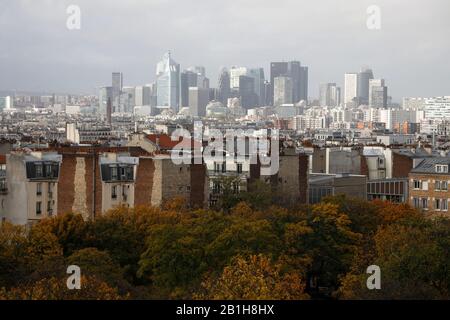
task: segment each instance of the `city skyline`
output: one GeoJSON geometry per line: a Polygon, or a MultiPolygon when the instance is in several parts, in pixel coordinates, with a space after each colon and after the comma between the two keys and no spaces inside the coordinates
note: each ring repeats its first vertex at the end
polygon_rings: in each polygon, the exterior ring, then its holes
{"type": "Polygon", "coordinates": [[[86,1],[76,1],[81,10],[81,29],[70,31],[65,26],[69,1],[18,1],[4,4],[1,20],[0,40],[8,45],[0,57],[2,68],[0,90],[41,91],[81,93],[95,93],[96,88],[108,82],[110,71],[121,71],[124,75],[124,82],[129,85],[139,85],[155,81],[154,69],[162,54],[170,49],[182,69],[195,65],[204,65],[212,84],[215,88],[221,66],[245,66],[251,68],[263,67],[267,78],[271,62],[297,60],[310,68],[310,97],[318,97],[319,84],[329,82],[343,86],[345,73],[358,71],[361,66],[370,65],[377,78],[382,77],[388,82],[394,102],[408,96],[441,96],[449,86],[450,67],[446,62],[450,45],[441,41],[449,28],[449,22],[444,20],[449,4],[443,0],[430,3],[410,2],[408,6],[379,1],[382,17],[381,30],[368,30],[366,25],[368,1],[347,1],[345,6],[322,0],[315,4],[287,1],[254,9],[254,1],[221,3],[221,11],[217,2],[172,5],[173,1],[155,1],[145,4],[134,2],[120,3],[116,1],[90,3],[86,1]],[[291,22],[294,17],[305,27],[294,28],[291,22]],[[159,18],[157,12],[166,14],[159,18]],[[313,15],[320,10],[321,16],[313,15]],[[160,24],[167,27],[156,29],[160,24]],[[150,22],[148,16],[154,17],[150,22]]]}

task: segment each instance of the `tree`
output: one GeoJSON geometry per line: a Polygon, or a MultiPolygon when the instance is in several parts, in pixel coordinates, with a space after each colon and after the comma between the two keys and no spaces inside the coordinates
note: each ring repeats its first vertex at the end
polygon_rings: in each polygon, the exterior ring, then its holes
{"type": "Polygon", "coordinates": [[[123,277],[123,271],[119,264],[114,261],[106,251],[101,251],[95,248],[85,248],[75,252],[67,258],[67,265],[76,265],[80,267],[83,275],[91,275],[106,282],[109,286],[119,288],[120,293],[130,290],[130,286],[123,277]]]}
{"type": "Polygon", "coordinates": [[[367,275],[365,271],[368,265],[359,265],[343,278],[342,285],[337,296],[346,299],[448,299],[450,291],[450,272],[448,267],[450,263],[450,254],[448,249],[450,242],[450,220],[446,219],[426,220],[419,221],[413,217],[409,219],[381,227],[374,238],[375,244],[375,251],[372,263],[381,267],[381,290],[367,290],[366,283],[367,275]]]}
{"type": "Polygon", "coordinates": [[[339,211],[337,205],[329,204],[326,203],[313,205],[310,211],[305,213],[304,220],[296,223],[286,225],[286,245],[289,249],[289,254],[296,256],[302,257],[304,261],[311,260],[311,265],[308,269],[307,277],[309,286],[308,290],[317,291],[319,286],[327,287],[331,289],[338,287],[338,278],[347,272],[351,264],[354,255],[357,250],[361,235],[352,231],[350,227],[351,222],[347,215],[339,211]]]}
{"type": "Polygon", "coordinates": [[[82,286],[80,290],[69,290],[67,287],[65,278],[60,278],[54,277],[41,279],[31,284],[26,285],[10,289],[11,290],[0,289],[0,300],[117,300],[127,298],[119,295],[116,289],[113,289],[104,282],[93,276],[81,276],[81,282],[82,286]]]}
{"type": "Polygon", "coordinates": [[[305,286],[302,279],[298,273],[281,274],[278,269],[277,265],[273,264],[267,256],[261,255],[252,255],[247,258],[241,256],[237,256],[230,265],[224,268],[223,273],[217,278],[209,277],[202,283],[203,291],[194,296],[201,299],[240,300],[269,300],[273,299],[294,300],[299,300],[308,299],[308,295],[304,293],[305,286]]]}

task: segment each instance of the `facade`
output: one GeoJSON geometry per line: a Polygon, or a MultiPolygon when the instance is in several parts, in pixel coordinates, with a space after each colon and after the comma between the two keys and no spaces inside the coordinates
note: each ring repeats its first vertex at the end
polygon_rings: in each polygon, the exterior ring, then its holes
{"type": "Polygon", "coordinates": [[[292,80],[292,94],[291,103],[296,103],[302,100],[308,101],[308,66],[301,66],[301,63],[298,61],[291,61],[289,62],[271,62],[270,73],[271,95],[271,103],[275,106],[275,78],[280,77],[290,77],[292,80]]]}
{"type": "Polygon", "coordinates": [[[320,85],[319,90],[319,100],[320,106],[326,107],[324,106],[334,107],[339,106],[340,102],[340,88],[336,86],[336,83],[325,83],[320,85]]]}
{"type": "Polygon", "coordinates": [[[107,108],[108,100],[113,101],[113,87],[111,86],[107,86],[105,87],[101,87],[99,90],[99,110],[98,110],[100,114],[105,115],[107,114],[107,108]]]}
{"type": "Polygon", "coordinates": [[[384,79],[371,79],[369,83],[369,106],[376,108],[386,108],[387,106],[387,102],[388,98],[387,89],[384,79]]]}
{"type": "Polygon", "coordinates": [[[180,91],[181,89],[180,97],[180,101],[181,107],[189,107],[189,89],[192,87],[198,87],[198,77],[197,73],[190,71],[185,71],[180,74],[180,91]]]}
{"type": "Polygon", "coordinates": [[[356,73],[347,73],[346,72],[344,82],[345,80],[344,97],[344,104],[347,106],[352,106],[355,100],[354,99],[358,97],[358,74],[356,73]]]}
{"type": "Polygon", "coordinates": [[[177,112],[179,111],[180,93],[180,65],[173,60],[169,51],[157,65],[156,78],[157,76],[157,106],[160,108],[170,108],[177,112]]]}
{"type": "Polygon", "coordinates": [[[425,118],[428,120],[439,120],[450,119],[450,96],[444,96],[442,97],[438,97],[430,98],[426,99],[423,107],[425,111],[425,118]]]}
{"type": "Polygon", "coordinates": [[[278,77],[274,78],[274,106],[280,106],[284,104],[292,104],[293,102],[292,97],[293,93],[293,82],[292,78],[282,76],[284,77],[278,77]]]}
{"type": "Polygon", "coordinates": [[[370,80],[374,78],[373,73],[371,69],[363,68],[362,68],[360,72],[358,74],[358,96],[362,104],[368,104],[369,102],[369,86],[370,80]]]}
{"type": "Polygon", "coordinates": [[[371,201],[376,199],[384,201],[388,201],[396,203],[407,203],[409,198],[408,197],[408,178],[399,178],[397,179],[389,179],[369,180],[367,183],[367,200],[371,201]]]}
{"type": "Polygon", "coordinates": [[[113,73],[112,74],[112,93],[111,91],[112,96],[113,108],[113,112],[118,112],[121,101],[120,100],[120,96],[122,92],[123,84],[123,74],[120,72],[115,72],[113,73]]]}
{"type": "Polygon", "coordinates": [[[0,191],[1,204],[0,213],[2,221],[8,221],[15,224],[25,225],[33,223],[47,217],[53,216],[57,213],[58,199],[58,185],[60,173],[61,156],[55,153],[47,152],[13,152],[6,156],[6,167],[2,170],[1,179],[1,193],[0,191]]]}
{"type": "Polygon", "coordinates": [[[449,188],[450,178],[449,168],[450,162],[450,158],[430,158],[428,159],[424,159],[416,168],[412,169],[409,175],[409,204],[414,207],[421,210],[427,215],[432,216],[437,216],[441,215],[449,217],[448,204],[450,197],[450,192],[449,188]]]}
{"type": "Polygon", "coordinates": [[[196,87],[190,87],[189,90],[189,112],[191,116],[196,117],[202,117],[206,116],[206,106],[208,105],[209,101],[209,89],[202,88],[196,87]]]}
{"type": "Polygon", "coordinates": [[[309,177],[309,204],[320,203],[323,197],[339,195],[341,194],[351,198],[366,200],[367,198],[367,177],[363,175],[343,174],[311,174],[309,177]]]}
{"type": "Polygon", "coordinates": [[[217,98],[221,103],[225,105],[227,103],[228,99],[230,96],[230,74],[226,68],[223,68],[220,73],[218,83],[218,93],[217,98]]]}

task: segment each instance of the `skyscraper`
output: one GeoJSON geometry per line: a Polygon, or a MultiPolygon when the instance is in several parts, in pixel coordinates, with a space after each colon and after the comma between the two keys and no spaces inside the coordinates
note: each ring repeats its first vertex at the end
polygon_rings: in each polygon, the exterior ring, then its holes
{"type": "Polygon", "coordinates": [[[222,104],[226,105],[227,101],[227,100],[230,96],[230,75],[227,69],[223,68],[220,73],[218,81],[218,100],[223,103],[222,104]]]}
{"type": "Polygon", "coordinates": [[[105,87],[101,87],[99,90],[99,113],[104,115],[107,114],[107,103],[109,99],[112,103],[113,98],[112,93],[112,88],[111,86],[107,86],[105,87]]]}
{"type": "Polygon", "coordinates": [[[367,68],[362,68],[358,74],[358,95],[361,104],[368,104],[369,102],[369,84],[370,80],[374,78],[372,70],[367,68]]]}
{"type": "Polygon", "coordinates": [[[378,108],[383,108],[387,107],[387,102],[388,98],[387,93],[387,86],[386,88],[384,79],[371,79],[369,83],[369,104],[371,107],[378,108]]]}
{"type": "Polygon", "coordinates": [[[320,85],[319,90],[320,97],[319,98],[320,106],[338,106],[340,103],[340,88],[336,86],[336,83],[325,83],[320,85]]]}
{"type": "Polygon", "coordinates": [[[179,112],[180,96],[180,65],[173,60],[170,53],[165,54],[163,58],[157,65],[156,75],[157,77],[157,106],[160,108],[172,108],[175,112],[179,112]]]}
{"type": "Polygon", "coordinates": [[[300,71],[299,93],[299,95],[296,100],[295,98],[296,98],[294,95],[294,102],[298,102],[301,100],[308,101],[308,67],[306,66],[301,66],[300,71]]]}
{"type": "Polygon", "coordinates": [[[256,106],[257,104],[258,98],[255,92],[254,91],[255,83],[255,79],[252,77],[244,75],[239,76],[239,96],[241,100],[241,105],[244,109],[248,109],[256,106]]]}
{"type": "Polygon", "coordinates": [[[123,74],[120,72],[113,72],[112,75],[112,98],[113,112],[118,111],[120,104],[120,96],[122,92],[123,84],[123,74]]]}
{"type": "Polygon", "coordinates": [[[206,107],[209,101],[210,90],[207,88],[190,87],[189,90],[189,112],[191,116],[196,117],[204,117],[206,114],[206,107]]]}
{"type": "Polygon", "coordinates": [[[284,76],[279,76],[281,77],[275,77],[274,80],[274,106],[279,106],[283,104],[289,104],[293,103],[293,82],[292,78],[284,76]]]}
{"type": "Polygon", "coordinates": [[[358,93],[358,74],[356,73],[346,73],[345,76],[344,98],[344,102],[345,106],[350,106],[354,104],[355,102],[355,98],[357,101],[358,93]]]}
{"type": "MultiPolygon", "coordinates": [[[[180,86],[181,90],[180,95],[180,102],[182,107],[188,107],[189,105],[189,88],[192,87],[199,87],[198,84],[198,73],[188,70],[186,70],[180,74],[180,86]]],[[[199,86],[202,87],[203,89],[203,86],[199,86]]]]}
{"type": "Polygon", "coordinates": [[[301,100],[307,101],[308,91],[308,67],[304,66],[303,67],[299,61],[292,61],[288,62],[272,62],[271,64],[270,75],[272,91],[272,103],[274,103],[274,89],[275,91],[274,79],[277,77],[287,77],[291,78],[292,86],[292,96],[291,100],[295,103],[301,100]]]}

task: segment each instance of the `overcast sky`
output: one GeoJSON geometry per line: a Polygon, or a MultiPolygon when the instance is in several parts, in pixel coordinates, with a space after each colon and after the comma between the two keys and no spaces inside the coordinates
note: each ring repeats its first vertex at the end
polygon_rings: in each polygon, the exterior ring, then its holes
{"type": "Polygon", "coordinates": [[[234,66],[264,67],[268,78],[270,61],[299,60],[310,69],[310,96],[317,95],[319,82],[336,82],[342,86],[345,72],[358,71],[361,66],[371,66],[375,76],[385,78],[391,95],[398,101],[404,96],[427,96],[450,95],[450,0],[309,0],[73,0],[0,0],[0,90],[11,89],[54,92],[94,93],[96,87],[110,84],[111,71],[123,71],[125,85],[138,85],[152,82],[155,78],[156,63],[167,50],[171,50],[173,58],[184,68],[194,65],[204,65],[214,86],[219,68],[234,66]],[[66,28],[67,8],[72,3],[81,8],[81,29],[70,31],[66,28]],[[374,4],[381,8],[381,30],[370,30],[366,27],[367,7],[374,4]]]}

